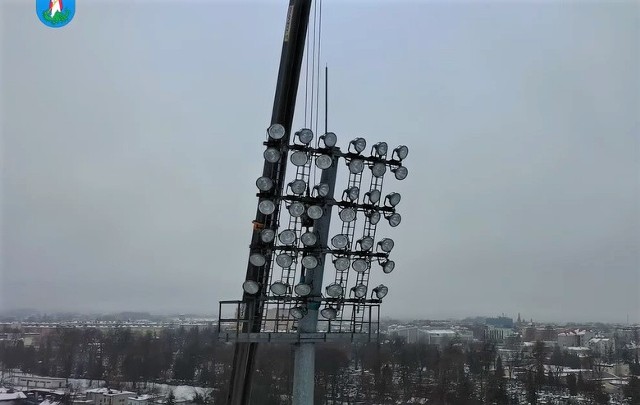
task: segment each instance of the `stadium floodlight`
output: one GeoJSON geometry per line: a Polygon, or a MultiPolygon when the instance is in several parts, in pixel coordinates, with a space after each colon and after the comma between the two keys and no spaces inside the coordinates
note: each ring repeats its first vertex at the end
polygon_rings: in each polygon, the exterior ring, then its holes
{"type": "Polygon", "coordinates": [[[408,174],[408,170],[407,168],[403,166],[400,166],[391,170],[394,172],[396,179],[400,180],[404,180],[407,176],[408,174]]]}
{"type": "Polygon", "coordinates": [[[358,137],[351,141],[349,145],[348,150],[351,151],[351,147],[353,146],[353,148],[357,154],[359,154],[363,152],[366,147],[366,141],[364,138],[358,137]]]}
{"type": "Polygon", "coordinates": [[[277,124],[272,124],[267,130],[268,135],[273,139],[274,139],[278,140],[283,138],[286,132],[284,126],[280,124],[276,123],[277,124]]]}
{"type": "Polygon", "coordinates": [[[273,201],[265,199],[260,201],[258,205],[258,209],[261,213],[265,215],[269,215],[273,213],[274,212],[276,207],[273,201]]]}
{"type": "Polygon", "coordinates": [[[395,266],[395,262],[391,260],[388,260],[381,262],[381,265],[385,274],[389,274],[390,273],[394,270],[395,266]]]}
{"type": "Polygon", "coordinates": [[[371,169],[373,176],[378,178],[382,177],[386,173],[387,167],[384,163],[378,162],[374,163],[371,167],[371,169]]]}
{"type": "Polygon", "coordinates": [[[273,186],[273,181],[271,178],[264,176],[260,176],[256,181],[256,185],[259,190],[263,192],[265,192],[271,190],[273,186]]]}
{"type": "Polygon", "coordinates": [[[298,201],[295,201],[289,205],[288,210],[291,216],[296,218],[301,216],[303,215],[305,211],[305,205],[298,201]]]}
{"type": "Polygon", "coordinates": [[[364,169],[364,161],[360,159],[353,159],[348,163],[349,170],[352,174],[356,174],[361,173],[364,169]]]}
{"type": "Polygon", "coordinates": [[[249,258],[250,263],[255,266],[259,267],[263,266],[266,262],[266,258],[263,254],[259,253],[252,253],[249,258]]]}
{"type": "Polygon", "coordinates": [[[277,296],[283,296],[287,294],[289,290],[289,286],[281,281],[277,281],[271,285],[270,289],[273,294],[277,296]]]}
{"type": "Polygon", "coordinates": [[[381,300],[388,294],[388,287],[382,284],[381,284],[372,290],[372,294],[375,294],[378,299],[381,300]]]}
{"type": "Polygon", "coordinates": [[[337,315],[337,310],[331,306],[327,306],[320,311],[321,314],[325,319],[332,320],[336,319],[337,315]]]}
{"type": "Polygon", "coordinates": [[[331,283],[333,284],[328,285],[325,290],[327,295],[328,296],[332,298],[337,298],[343,295],[344,293],[344,289],[341,284],[335,283],[331,283]]]}
{"type": "Polygon", "coordinates": [[[347,257],[340,257],[333,261],[335,267],[337,271],[343,271],[347,270],[350,266],[351,262],[349,258],[347,257]]]}
{"type": "Polygon", "coordinates": [[[404,145],[401,145],[394,149],[392,156],[397,158],[400,161],[404,160],[407,156],[409,151],[408,152],[408,147],[404,145]]]}
{"type": "Polygon", "coordinates": [[[385,205],[387,205],[393,207],[397,206],[399,204],[401,200],[401,196],[400,194],[396,192],[392,192],[385,197],[385,205]]]}
{"type": "Polygon", "coordinates": [[[323,214],[323,209],[321,206],[317,205],[313,205],[308,207],[307,212],[308,217],[314,220],[317,220],[321,218],[323,214]]]}
{"type": "Polygon", "coordinates": [[[330,156],[326,155],[323,154],[316,157],[315,163],[318,168],[322,170],[328,169],[332,166],[333,160],[330,156]]]}
{"type": "Polygon", "coordinates": [[[291,163],[298,167],[303,166],[307,164],[309,158],[306,152],[302,151],[296,151],[291,154],[290,159],[291,163]]]}
{"type": "Polygon", "coordinates": [[[271,229],[263,229],[260,233],[260,237],[262,242],[265,243],[271,243],[275,238],[275,231],[271,229]]]}
{"type": "Polygon", "coordinates": [[[314,187],[314,191],[318,196],[322,197],[326,197],[329,193],[330,189],[328,184],[324,183],[320,183],[314,187]]]}
{"type": "Polygon", "coordinates": [[[365,192],[365,197],[368,199],[371,204],[376,204],[380,201],[381,195],[381,191],[377,189],[373,189],[366,193],[365,192]]]}
{"type": "Polygon", "coordinates": [[[307,185],[305,181],[301,179],[296,179],[288,184],[288,185],[294,195],[301,195],[305,192],[307,185]]]}
{"type": "Polygon", "coordinates": [[[360,250],[365,251],[369,250],[373,247],[374,243],[374,239],[370,236],[366,236],[357,241],[356,243],[360,245],[360,250]]]}
{"type": "Polygon", "coordinates": [[[289,246],[294,244],[296,240],[296,233],[294,230],[290,229],[285,229],[280,233],[279,238],[280,242],[284,245],[285,245],[289,246]]]}
{"type": "Polygon", "coordinates": [[[351,289],[352,293],[354,294],[356,298],[361,298],[365,297],[367,293],[367,289],[366,285],[361,284],[356,286],[351,289]]]}
{"type": "Polygon", "coordinates": [[[307,255],[302,258],[302,264],[305,268],[309,269],[313,269],[317,267],[318,265],[318,261],[317,257],[311,255],[307,255]]]}
{"type": "Polygon", "coordinates": [[[313,232],[304,232],[306,233],[302,234],[300,238],[302,243],[306,246],[314,246],[317,242],[317,235],[313,232]]]}
{"type": "Polygon", "coordinates": [[[293,263],[293,258],[290,254],[284,253],[282,253],[276,256],[276,262],[280,267],[285,268],[290,268],[293,263]]]}
{"type": "Polygon", "coordinates": [[[343,192],[343,200],[345,195],[350,201],[357,201],[359,196],[359,189],[356,185],[347,189],[343,192]]]}
{"type": "Polygon", "coordinates": [[[279,149],[273,147],[269,147],[264,151],[263,156],[266,161],[271,163],[275,163],[279,161],[281,156],[281,153],[279,149]]]}
{"type": "Polygon", "coordinates": [[[401,222],[401,215],[398,213],[393,213],[387,217],[389,223],[391,227],[397,227],[401,222]]]}
{"type": "Polygon", "coordinates": [[[337,249],[343,249],[347,247],[349,243],[349,240],[347,235],[343,234],[337,234],[332,238],[331,242],[333,246],[337,249]]]}
{"type": "Polygon", "coordinates": [[[353,261],[352,266],[353,270],[358,273],[362,273],[366,271],[369,267],[369,263],[364,259],[357,259],[353,261]]]}
{"type": "Polygon", "coordinates": [[[356,218],[356,213],[355,209],[349,207],[341,210],[339,214],[340,219],[344,222],[351,222],[355,220],[356,218]]]}
{"type": "Polygon", "coordinates": [[[302,306],[298,306],[291,308],[289,312],[290,314],[294,319],[299,320],[303,318],[307,313],[307,308],[302,306]]]}
{"type": "Polygon", "coordinates": [[[379,142],[374,145],[373,148],[374,153],[379,157],[384,158],[386,155],[388,151],[388,144],[385,142],[379,142]]]}
{"type": "Polygon", "coordinates": [[[299,296],[303,296],[301,297],[308,296],[311,292],[312,288],[309,284],[302,283],[298,284],[297,284],[294,288],[295,293],[299,296]]]}
{"type": "Polygon", "coordinates": [[[247,280],[243,283],[242,287],[244,291],[248,294],[253,295],[257,294],[260,288],[260,287],[259,283],[253,280],[247,280]]]}
{"type": "Polygon", "coordinates": [[[381,216],[379,212],[374,210],[372,210],[366,214],[369,219],[369,221],[372,225],[376,225],[380,220],[381,216]]]}
{"type": "Polygon", "coordinates": [[[314,134],[313,133],[310,129],[305,128],[295,133],[302,144],[308,145],[313,139],[314,134]]]}
{"type": "Polygon", "coordinates": [[[389,238],[385,238],[378,242],[378,245],[382,251],[388,253],[392,250],[394,246],[394,241],[389,238]]]}
{"type": "Polygon", "coordinates": [[[334,147],[337,143],[337,137],[335,133],[331,132],[328,132],[320,136],[320,140],[324,143],[324,145],[328,148],[334,147]]]}

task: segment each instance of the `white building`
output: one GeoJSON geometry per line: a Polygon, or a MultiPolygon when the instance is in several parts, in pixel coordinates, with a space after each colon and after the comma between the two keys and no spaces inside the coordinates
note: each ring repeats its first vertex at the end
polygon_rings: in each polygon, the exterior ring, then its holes
{"type": "Polygon", "coordinates": [[[91,389],[86,391],[87,400],[92,400],[95,405],[127,405],[129,397],[135,396],[135,392],[113,390],[106,388],[100,388],[96,389],[91,389]]]}
{"type": "Polygon", "coordinates": [[[613,352],[614,346],[614,340],[609,338],[597,337],[589,340],[588,346],[592,351],[594,353],[601,356],[607,355],[609,353],[613,352]]]}
{"type": "Polygon", "coordinates": [[[132,397],[128,397],[127,400],[127,405],[148,405],[152,403],[155,398],[151,395],[137,395],[139,396],[132,397]]]}
{"type": "Polygon", "coordinates": [[[561,348],[578,347],[587,347],[590,340],[596,336],[595,332],[591,331],[581,330],[575,330],[559,333],[558,336],[557,343],[561,348]]]}
{"type": "Polygon", "coordinates": [[[32,375],[20,375],[16,377],[16,385],[17,385],[26,389],[40,388],[51,389],[55,389],[66,388],[67,382],[65,378],[48,377],[32,375]]]}
{"type": "Polygon", "coordinates": [[[452,343],[458,342],[460,343],[467,344],[473,340],[473,332],[468,330],[456,329],[437,329],[433,330],[426,330],[425,332],[427,339],[427,343],[430,344],[437,345],[442,348],[452,343]]]}

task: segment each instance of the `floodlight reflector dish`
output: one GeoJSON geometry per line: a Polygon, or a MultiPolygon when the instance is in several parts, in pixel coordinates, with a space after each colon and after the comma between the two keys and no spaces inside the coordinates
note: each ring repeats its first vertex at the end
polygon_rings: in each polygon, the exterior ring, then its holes
{"type": "Polygon", "coordinates": [[[266,259],[264,255],[260,253],[253,253],[252,255],[251,253],[249,260],[252,265],[259,267],[263,266],[266,262],[266,259]]]}
{"type": "Polygon", "coordinates": [[[298,201],[294,201],[288,208],[289,214],[293,217],[299,217],[303,215],[305,211],[305,205],[298,201]]]}
{"type": "Polygon", "coordinates": [[[322,170],[328,169],[328,168],[332,166],[333,161],[331,157],[323,154],[316,157],[315,163],[318,168],[322,170]]]}
{"type": "Polygon", "coordinates": [[[313,269],[317,267],[318,265],[318,260],[315,256],[309,255],[308,256],[304,256],[302,259],[302,264],[305,268],[309,269],[313,269]]]}
{"type": "Polygon", "coordinates": [[[317,193],[318,196],[322,197],[326,197],[329,193],[330,189],[328,184],[324,183],[320,183],[314,187],[314,189],[317,193]]]}
{"type": "Polygon", "coordinates": [[[358,273],[361,273],[366,271],[369,267],[369,266],[368,262],[364,259],[357,259],[353,261],[352,266],[353,270],[358,273]]]}
{"type": "Polygon", "coordinates": [[[307,185],[305,181],[300,179],[297,179],[288,184],[293,194],[297,195],[301,195],[305,192],[307,185]]]}
{"type": "Polygon", "coordinates": [[[373,247],[374,243],[374,239],[370,236],[366,236],[359,240],[358,242],[360,245],[361,250],[365,251],[369,250],[373,247]]]}
{"type": "Polygon", "coordinates": [[[381,214],[377,211],[370,211],[368,214],[369,222],[373,225],[377,225],[381,218],[381,214]]]}
{"type": "Polygon", "coordinates": [[[401,215],[398,213],[393,213],[388,217],[388,221],[391,227],[397,227],[401,222],[401,215]]]}
{"type": "Polygon", "coordinates": [[[277,123],[270,126],[267,131],[268,135],[273,139],[274,139],[278,140],[283,138],[286,132],[284,126],[280,124],[277,123]]]}
{"type": "Polygon", "coordinates": [[[270,288],[271,292],[275,295],[278,296],[282,296],[288,293],[289,287],[288,285],[280,281],[273,283],[270,288]]]}
{"type": "Polygon", "coordinates": [[[351,222],[355,220],[356,218],[356,213],[355,209],[349,207],[341,210],[339,214],[340,219],[344,222],[351,222]]]}
{"type": "Polygon", "coordinates": [[[389,238],[385,238],[378,242],[378,246],[379,246],[381,250],[387,253],[391,252],[394,246],[394,241],[389,238]]]}
{"type": "Polygon", "coordinates": [[[349,147],[353,146],[353,148],[357,154],[360,154],[366,147],[366,140],[363,138],[360,137],[353,139],[350,143],[349,147]]]}
{"type": "Polygon", "coordinates": [[[270,200],[265,199],[260,201],[258,205],[258,209],[261,213],[265,215],[269,215],[273,213],[275,210],[275,206],[274,202],[270,200]]]}
{"type": "Polygon", "coordinates": [[[290,254],[284,253],[282,253],[276,256],[276,262],[279,266],[283,268],[290,268],[293,262],[293,258],[290,254]]]}
{"type": "Polygon", "coordinates": [[[306,128],[304,128],[297,132],[296,134],[301,143],[308,145],[313,139],[314,134],[313,133],[310,129],[306,128]]]}
{"type": "Polygon", "coordinates": [[[331,320],[332,320],[336,319],[337,315],[337,310],[331,306],[327,306],[320,311],[322,316],[326,319],[331,320]]]}
{"type": "Polygon", "coordinates": [[[327,296],[334,298],[340,297],[344,294],[344,290],[342,286],[337,283],[333,283],[329,285],[325,289],[327,296]]]}
{"type": "Polygon", "coordinates": [[[317,237],[315,233],[311,232],[305,232],[305,233],[301,235],[301,242],[306,246],[314,246],[317,242],[317,237]]]}
{"type": "Polygon", "coordinates": [[[350,266],[351,262],[349,258],[345,257],[340,257],[333,261],[334,267],[339,271],[343,271],[347,270],[350,266]]]}
{"type": "Polygon", "coordinates": [[[331,241],[332,245],[337,249],[342,249],[346,248],[349,243],[348,236],[344,234],[338,234],[333,237],[331,241]]]}
{"type": "Polygon", "coordinates": [[[306,165],[308,161],[308,156],[306,152],[302,151],[296,151],[291,154],[290,159],[291,163],[298,167],[306,165]]]}
{"type": "Polygon", "coordinates": [[[303,283],[299,283],[301,284],[297,284],[294,288],[295,293],[299,296],[306,296],[310,294],[312,289],[310,285],[303,283]]]}
{"type": "Polygon", "coordinates": [[[257,294],[260,288],[260,286],[256,281],[252,280],[247,280],[243,283],[242,287],[245,292],[251,295],[253,295],[257,294]]]}
{"type": "Polygon", "coordinates": [[[382,299],[388,294],[388,287],[382,284],[380,284],[380,285],[373,289],[373,293],[375,294],[377,298],[381,300],[382,299]]]}
{"type": "Polygon", "coordinates": [[[364,161],[360,159],[353,159],[348,163],[349,170],[352,174],[356,174],[361,173],[364,169],[364,161]]]}
{"type": "Polygon", "coordinates": [[[269,191],[273,186],[273,180],[268,177],[264,176],[260,176],[256,181],[256,185],[259,190],[263,192],[269,191]]]}
{"type": "Polygon", "coordinates": [[[373,189],[366,193],[365,192],[365,196],[368,197],[370,203],[373,204],[377,204],[380,200],[381,194],[380,190],[376,189],[373,189]]]}
{"type": "Polygon", "coordinates": [[[289,246],[294,244],[296,240],[296,232],[293,230],[289,229],[285,229],[280,233],[279,238],[280,242],[284,245],[285,245],[289,246]]]}
{"type": "Polygon", "coordinates": [[[267,162],[274,163],[278,162],[280,160],[281,154],[279,149],[272,147],[270,147],[265,150],[263,154],[264,158],[267,162]]]}
{"type": "Polygon", "coordinates": [[[323,214],[323,210],[321,206],[315,205],[313,205],[308,207],[307,212],[308,217],[314,220],[320,219],[321,218],[323,214]]]}
{"type": "Polygon", "coordinates": [[[374,163],[371,169],[373,176],[379,178],[383,176],[386,172],[387,167],[384,163],[380,162],[376,162],[378,163],[374,163]]]}
{"type": "Polygon", "coordinates": [[[408,169],[407,168],[403,166],[399,166],[399,167],[393,170],[393,171],[397,180],[403,180],[407,177],[408,173],[408,169]]]}
{"type": "Polygon", "coordinates": [[[383,270],[384,273],[387,274],[391,273],[394,270],[395,266],[395,262],[391,260],[388,260],[381,263],[383,270]]]}
{"type": "Polygon", "coordinates": [[[409,151],[407,146],[403,145],[401,145],[394,149],[393,154],[393,155],[397,156],[398,160],[402,161],[403,160],[407,157],[409,151]]]}
{"type": "Polygon", "coordinates": [[[351,201],[357,201],[359,197],[359,189],[357,186],[353,186],[346,190],[345,191],[348,197],[351,201]]]}
{"type": "Polygon", "coordinates": [[[297,306],[292,308],[291,308],[289,312],[291,316],[292,317],[297,320],[299,320],[303,318],[307,313],[307,308],[301,306],[297,306]]]}
{"type": "Polygon", "coordinates": [[[385,142],[380,142],[376,144],[375,143],[374,148],[375,154],[379,157],[385,157],[388,151],[388,144],[385,142]]]}
{"type": "Polygon", "coordinates": [[[320,138],[323,142],[325,146],[329,148],[334,147],[337,143],[337,137],[335,133],[331,132],[328,132],[320,136],[320,138]]]}
{"type": "Polygon", "coordinates": [[[401,195],[400,194],[396,192],[392,192],[385,197],[385,204],[387,204],[392,207],[396,206],[400,203],[401,199],[401,195]]]}
{"type": "Polygon", "coordinates": [[[354,294],[357,298],[362,298],[366,296],[367,292],[367,288],[365,285],[361,284],[352,288],[352,290],[354,294]]]}
{"type": "Polygon", "coordinates": [[[275,231],[271,229],[263,229],[260,234],[261,241],[264,243],[271,243],[275,238],[275,231]]]}

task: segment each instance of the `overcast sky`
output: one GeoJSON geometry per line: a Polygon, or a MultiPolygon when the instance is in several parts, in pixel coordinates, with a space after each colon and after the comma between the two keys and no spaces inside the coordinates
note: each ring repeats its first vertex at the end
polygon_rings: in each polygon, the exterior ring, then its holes
{"type": "MultiPolygon", "coordinates": [[[[640,5],[633,1],[571,2],[424,2],[324,0],[321,62],[330,66],[330,128],[338,134],[342,146],[356,136],[410,146],[406,181],[386,180],[384,190],[402,192],[400,228],[381,227],[377,235],[395,238],[396,271],[383,277],[375,267],[373,280],[391,287],[382,311],[385,316],[433,318],[504,314],[551,321],[640,321],[640,5]]],[[[216,313],[218,299],[240,299],[257,200],[254,182],[261,172],[264,130],[269,125],[286,12],[286,1],[79,1],[74,20],[63,29],[48,29],[38,20],[31,0],[2,0],[0,25],[2,172],[2,266],[0,309],[23,308],[88,311],[142,310],[157,313],[216,313]]],[[[297,110],[296,128],[305,124],[301,108],[297,110]]]]}

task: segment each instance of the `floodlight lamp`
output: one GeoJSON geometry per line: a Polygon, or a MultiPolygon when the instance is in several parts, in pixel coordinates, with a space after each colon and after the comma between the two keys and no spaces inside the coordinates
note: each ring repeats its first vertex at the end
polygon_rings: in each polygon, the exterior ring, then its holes
{"type": "Polygon", "coordinates": [[[320,311],[322,316],[326,319],[331,320],[332,320],[336,319],[337,315],[337,310],[330,306],[326,307],[320,311]]]}
{"type": "Polygon", "coordinates": [[[349,170],[352,174],[356,174],[361,173],[364,169],[364,161],[360,159],[353,159],[348,163],[349,170]]]}
{"type": "Polygon", "coordinates": [[[305,205],[298,201],[295,201],[289,205],[288,210],[291,216],[296,218],[301,216],[303,215],[305,211],[305,205]]]}
{"type": "Polygon", "coordinates": [[[345,195],[350,201],[357,201],[359,196],[359,189],[356,185],[347,189],[343,192],[343,200],[345,195]]]}
{"type": "Polygon", "coordinates": [[[308,296],[311,292],[312,288],[309,284],[302,283],[298,284],[294,287],[294,289],[295,293],[299,296],[308,296]]]}
{"type": "Polygon", "coordinates": [[[271,178],[264,176],[260,177],[256,180],[256,185],[259,190],[263,192],[269,191],[273,186],[273,181],[271,178]]]}
{"type": "Polygon", "coordinates": [[[280,233],[279,238],[280,242],[284,245],[292,245],[295,243],[296,239],[296,233],[294,230],[290,229],[285,229],[280,233]]]}
{"type": "Polygon", "coordinates": [[[360,154],[366,147],[366,141],[364,138],[358,137],[351,141],[349,145],[349,150],[351,150],[351,145],[355,151],[355,153],[360,154]]]}
{"type": "Polygon", "coordinates": [[[261,213],[265,215],[269,215],[273,213],[275,210],[275,206],[274,202],[270,200],[265,199],[260,201],[258,205],[258,209],[261,213]]]}
{"type": "Polygon", "coordinates": [[[397,227],[401,222],[401,215],[398,213],[394,213],[387,217],[389,223],[391,227],[397,227]]]}
{"type": "Polygon", "coordinates": [[[344,271],[348,269],[350,265],[350,259],[346,257],[340,257],[333,261],[335,267],[337,271],[344,271]]]}
{"type": "Polygon", "coordinates": [[[308,161],[308,156],[306,152],[302,151],[296,151],[291,154],[290,159],[291,163],[298,167],[306,165],[308,161]]]}
{"type": "Polygon", "coordinates": [[[376,164],[375,162],[371,168],[371,169],[373,176],[378,178],[383,177],[386,172],[387,167],[384,163],[378,162],[376,164]]]}
{"type": "Polygon", "coordinates": [[[403,180],[407,177],[408,173],[408,169],[407,168],[403,166],[400,166],[395,169],[392,170],[394,173],[397,180],[403,180]]]}
{"type": "Polygon", "coordinates": [[[317,220],[321,218],[323,214],[323,210],[321,206],[315,205],[313,205],[308,207],[307,212],[308,217],[314,220],[317,220]]]}
{"type": "Polygon", "coordinates": [[[352,288],[351,290],[357,299],[358,298],[362,298],[366,296],[367,292],[367,288],[365,285],[361,284],[352,288]]]}
{"type": "Polygon", "coordinates": [[[382,284],[380,284],[380,285],[373,289],[372,293],[374,293],[379,300],[383,299],[388,293],[388,287],[382,284]]]}
{"type": "Polygon", "coordinates": [[[318,260],[315,256],[309,255],[308,256],[304,256],[301,261],[303,266],[308,269],[313,269],[317,267],[318,265],[318,260]]]}
{"type": "Polygon", "coordinates": [[[266,263],[266,259],[264,255],[260,253],[253,253],[252,255],[251,253],[249,260],[251,264],[257,267],[261,267],[262,266],[266,263]]]}
{"type": "Polygon", "coordinates": [[[370,236],[366,236],[356,242],[360,245],[361,250],[365,251],[369,250],[373,247],[374,243],[374,239],[370,236]]]}
{"type": "Polygon", "coordinates": [[[300,179],[297,179],[292,182],[288,184],[288,185],[294,195],[301,195],[305,192],[307,185],[305,181],[300,179]]]}
{"type": "Polygon", "coordinates": [[[278,296],[282,296],[288,293],[289,287],[288,285],[280,281],[273,283],[270,288],[271,292],[275,295],[278,296]]]}
{"type": "Polygon", "coordinates": [[[381,158],[385,157],[388,151],[388,144],[385,142],[380,142],[375,144],[373,148],[376,155],[381,158]]]}
{"type": "Polygon", "coordinates": [[[332,298],[337,298],[343,295],[344,294],[344,290],[342,286],[340,284],[336,283],[331,283],[333,284],[328,285],[325,290],[327,295],[328,296],[332,298]]]}
{"type": "Polygon", "coordinates": [[[380,248],[383,252],[390,253],[394,246],[394,242],[392,239],[388,238],[385,238],[378,242],[379,249],[380,248]]]}
{"type": "Polygon", "coordinates": [[[381,216],[379,212],[374,210],[372,210],[367,214],[370,224],[375,225],[380,221],[381,216]]]}
{"type": "Polygon", "coordinates": [[[387,260],[381,263],[383,271],[385,274],[389,274],[390,273],[394,270],[395,266],[395,262],[391,260],[387,260]]]}
{"type": "Polygon", "coordinates": [[[302,234],[300,238],[302,243],[306,246],[314,246],[317,242],[317,237],[315,233],[311,232],[304,232],[306,233],[302,234]]]}
{"type": "Polygon", "coordinates": [[[325,146],[328,148],[334,147],[337,143],[337,137],[335,133],[331,132],[324,133],[326,134],[320,136],[320,140],[322,140],[325,146]]]}
{"type": "Polygon", "coordinates": [[[362,273],[369,269],[369,263],[364,259],[357,259],[353,261],[352,267],[354,271],[358,273],[362,273]]]}
{"type": "Polygon", "coordinates": [[[396,156],[399,161],[403,160],[407,157],[408,153],[408,147],[404,145],[401,145],[394,149],[392,156],[396,156]]]}
{"type": "Polygon", "coordinates": [[[280,150],[277,150],[279,149],[273,147],[269,147],[264,151],[263,155],[265,160],[270,163],[275,163],[279,161],[281,156],[280,150]]]}
{"type": "Polygon", "coordinates": [[[247,280],[243,283],[242,287],[244,291],[248,294],[253,295],[257,294],[260,288],[260,284],[253,280],[247,280]]]}
{"type": "Polygon", "coordinates": [[[286,132],[284,126],[280,124],[276,123],[277,124],[272,124],[267,130],[268,135],[273,139],[274,139],[278,140],[283,138],[286,132]]]}
{"type": "Polygon", "coordinates": [[[313,133],[310,129],[305,128],[295,133],[300,141],[300,142],[306,145],[308,145],[313,139],[313,133]]]}
{"type": "Polygon", "coordinates": [[[401,201],[401,197],[400,193],[392,192],[385,197],[385,205],[387,205],[393,207],[397,206],[400,202],[401,201]]]}
{"type": "Polygon", "coordinates": [[[340,219],[344,222],[351,222],[355,220],[356,218],[356,213],[355,209],[348,207],[350,208],[345,208],[340,211],[339,215],[340,219]]]}
{"type": "Polygon", "coordinates": [[[260,233],[260,237],[262,242],[265,243],[271,243],[275,238],[275,231],[271,229],[263,229],[260,233]]]}
{"type": "Polygon", "coordinates": [[[324,183],[320,183],[314,187],[314,191],[316,192],[318,196],[322,197],[326,197],[329,193],[330,189],[328,184],[324,183]]]}
{"type": "Polygon", "coordinates": [[[338,234],[333,237],[331,241],[332,245],[337,249],[342,249],[346,248],[349,243],[349,240],[347,235],[343,234],[338,234]]]}
{"type": "Polygon", "coordinates": [[[315,163],[318,168],[322,170],[329,169],[332,165],[333,161],[331,157],[323,154],[316,157],[315,163]]]}
{"type": "Polygon", "coordinates": [[[303,318],[307,313],[307,308],[301,306],[298,306],[291,308],[289,312],[292,317],[297,320],[299,320],[303,318]]]}
{"type": "Polygon", "coordinates": [[[283,268],[290,268],[293,262],[293,258],[290,254],[284,253],[283,253],[276,256],[276,262],[279,266],[283,268]]]}
{"type": "Polygon", "coordinates": [[[381,191],[377,189],[373,189],[366,193],[365,194],[365,198],[366,196],[371,204],[376,204],[380,201],[381,195],[381,191]]]}

